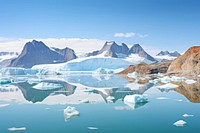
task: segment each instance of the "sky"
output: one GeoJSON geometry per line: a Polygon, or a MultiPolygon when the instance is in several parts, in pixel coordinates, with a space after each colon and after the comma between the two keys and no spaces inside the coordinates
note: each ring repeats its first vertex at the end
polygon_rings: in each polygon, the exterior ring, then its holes
{"type": "Polygon", "coordinates": [[[160,50],[164,50],[184,52],[190,47],[196,45],[200,45],[200,0],[0,0],[0,51],[8,50],[12,51],[17,50],[21,50],[23,45],[27,40],[36,39],[42,40],[49,45],[52,46],[64,47],[66,42],[68,47],[74,48],[77,46],[84,48],[91,47],[94,49],[87,49],[92,50],[101,47],[105,41],[115,41],[118,43],[124,43],[131,45],[138,43],[142,45],[148,52],[153,53],[157,52],[160,50]],[[74,39],[76,39],[76,42],[70,41],[74,39]],[[78,43],[81,45],[76,45],[78,43]]]}

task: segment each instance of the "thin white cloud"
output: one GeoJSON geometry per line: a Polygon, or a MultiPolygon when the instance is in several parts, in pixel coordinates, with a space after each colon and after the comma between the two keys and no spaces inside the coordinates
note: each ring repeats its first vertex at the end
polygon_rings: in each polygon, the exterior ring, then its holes
{"type": "Polygon", "coordinates": [[[130,32],[126,33],[116,33],[115,32],[114,37],[119,37],[130,38],[134,37],[145,38],[149,36],[148,34],[142,34],[133,32],[130,32]]]}
{"type": "Polygon", "coordinates": [[[137,34],[133,32],[129,32],[127,33],[116,33],[115,32],[114,37],[121,37],[130,38],[135,36],[137,34]]]}
{"type": "MultiPolygon", "coordinates": [[[[77,53],[89,52],[100,49],[106,41],[106,40],[95,39],[91,39],[73,38],[33,38],[36,40],[44,42],[47,46],[52,47],[63,48],[68,47],[73,49],[77,53]]],[[[26,42],[32,41],[34,39],[22,38],[18,39],[6,38],[0,37],[0,51],[6,51],[10,52],[12,51],[17,52],[21,52],[26,42]]]]}

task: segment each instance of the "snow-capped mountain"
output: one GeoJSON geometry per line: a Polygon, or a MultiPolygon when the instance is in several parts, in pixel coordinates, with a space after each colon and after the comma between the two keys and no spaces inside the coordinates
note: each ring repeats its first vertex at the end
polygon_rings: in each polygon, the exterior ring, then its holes
{"type": "Polygon", "coordinates": [[[176,57],[180,56],[181,54],[176,51],[172,52],[166,51],[162,51],[160,52],[155,56],[167,56],[165,55],[176,57]]]}
{"type": "Polygon", "coordinates": [[[18,55],[20,55],[16,52],[0,52],[0,67],[4,67],[9,65],[12,59],[17,58],[18,55]]]}
{"type": "Polygon", "coordinates": [[[142,59],[145,59],[150,61],[155,62],[156,60],[146,52],[145,51],[139,44],[135,44],[129,49],[127,45],[123,43],[120,45],[116,44],[116,42],[112,41],[108,42],[106,42],[102,48],[101,50],[94,51],[90,53],[87,53],[86,56],[94,56],[102,54],[103,54],[105,58],[106,57],[123,58],[129,58],[130,56],[137,55],[138,58],[142,57],[142,59]]]}
{"type": "Polygon", "coordinates": [[[154,58],[156,58],[158,60],[172,60],[176,58],[181,55],[181,54],[176,51],[172,52],[166,51],[162,51],[158,53],[154,58]]]}
{"type": "Polygon", "coordinates": [[[20,55],[16,58],[12,60],[9,66],[14,67],[20,67],[29,68],[33,66],[33,65],[42,64],[49,64],[62,63],[76,58],[76,56],[73,50],[68,48],[62,49],[52,49],[46,46],[43,42],[34,40],[31,42],[27,42],[24,47],[20,55]]]}

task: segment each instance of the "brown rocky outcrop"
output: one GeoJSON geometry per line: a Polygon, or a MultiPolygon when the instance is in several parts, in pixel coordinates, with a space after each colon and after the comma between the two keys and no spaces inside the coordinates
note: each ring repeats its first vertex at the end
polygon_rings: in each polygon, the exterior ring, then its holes
{"type": "Polygon", "coordinates": [[[140,75],[153,74],[162,73],[166,73],[170,64],[171,64],[171,61],[167,61],[165,62],[161,62],[149,64],[141,64],[135,65],[137,66],[132,65],[127,68],[119,73],[117,74],[122,75],[134,72],[135,71],[139,73],[140,75]]]}
{"type": "Polygon", "coordinates": [[[179,87],[174,89],[175,91],[183,95],[190,101],[196,103],[200,103],[200,80],[195,83],[193,84],[187,84],[184,82],[177,83],[178,86],[179,84],[179,87]]]}
{"type": "Polygon", "coordinates": [[[168,72],[168,73],[173,74],[179,76],[193,77],[199,75],[200,73],[200,46],[194,46],[190,48],[185,52],[185,53],[174,60],[169,67],[168,72]]]}

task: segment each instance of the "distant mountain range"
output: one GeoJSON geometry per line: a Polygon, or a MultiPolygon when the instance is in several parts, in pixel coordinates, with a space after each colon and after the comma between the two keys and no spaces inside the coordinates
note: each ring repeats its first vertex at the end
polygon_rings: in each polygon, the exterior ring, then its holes
{"type": "Polygon", "coordinates": [[[176,51],[172,52],[166,51],[162,51],[160,52],[155,56],[164,56],[169,55],[167,56],[177,57],[181,55],[181,54],[176,51]]]}
{"type": "Polygon", "coordinates": [[[130,56],[132,54],[138,54],[139,56],[151,61],[155,62],[156,60],[146,52],[145,51],[139,44],[135,44],[129,49],[127,45],[123,43],[120,45],[117,44],[113,41],[109,41],[111,42],[106,42],[102,48],[102,49],[96,51],[90,52],[92,53],[87,53],[86,56],[94,56],[102,54],[104,54],[105,57],[107,57],[122,58],[130,56]]]}
{"type": "MultiPolygon", "coordinates": [[[[3,57],[1,61],[0,62],[0,66],[3,67],[9,66],[10,67],[17,67],[30,68],[35,65],[42,64],[51,64],[62,63],[78,58],[75,53],[74,50],[67,47],[63,49],[55,48],[50,48],[40,41],[32,40],[34,41],[28,42],[26,43],[21,53],[20,54],[13,52],[0,52],[0,58],[6,55],[15,55],[11,57],[13,58],[5,58],[5,61],[3,57]]],[[[152,62],[156,62],[161,60],[162,56],[170,56],[174,58],[180,56],[180,54],[176,51],[171,53],[167,51],[160,51],[155,58],[150,55],[138,44],[134,44],[133,46],[129,48],[126,44],[122,43],[123,44],[119,45],[114,41],[107,41],[100,50],[97,50],[90,53],[86,53],[86,57],[94,56],[105,57],[122,58],[128,61],[134,61],[140,63],[141,62],[145,62],[145,63],[149,61],[152,62]]]]}
{"type": "Polygon", "coordinates": [[[43,42],[34,40],[31,42],[27,42],[24,47],[20,55],[16,58],[12,60],[9,66],[12,67],[20,67],[29,68],[35,65],[40,64],[51,64],[67,62],[68,61],[77,58],[74,51],[72,49],[68,48],[63,49],[53,48],[52,49],[46,46],[43,42]]]}

